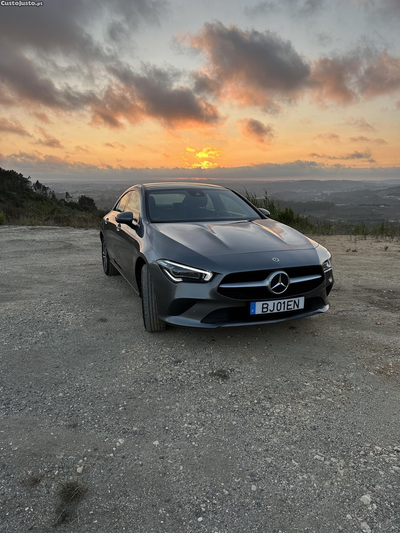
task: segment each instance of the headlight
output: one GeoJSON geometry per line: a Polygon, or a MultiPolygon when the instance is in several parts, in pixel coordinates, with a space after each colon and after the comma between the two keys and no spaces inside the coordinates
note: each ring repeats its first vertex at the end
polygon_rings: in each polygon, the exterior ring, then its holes
{"type": "Polygon", "coordinates": [[[158,260],[157,263],[161,268],[164,273],[174,282],[207,282],[211,280],[213,276],[212,272],[188,266],[177,263],[167,260],[158,260]]]}
{"type": "Polygon", "coordinates": [[[326,272],[332,269],[332,264],[331,255],[329,251],[327,249],[320,245],[319,244],[316,248],[319,258],[321,264],[324,272],[326,272]]]}

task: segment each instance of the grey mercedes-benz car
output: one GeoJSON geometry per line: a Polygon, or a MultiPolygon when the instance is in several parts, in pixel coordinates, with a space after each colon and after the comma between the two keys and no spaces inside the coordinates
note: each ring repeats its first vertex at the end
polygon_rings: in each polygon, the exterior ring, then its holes
{"type": "Polygon", "coordinates": [[[293,229],[270,218],[268,211],[257,208],[236,192],[220,186],[186,183],[156,183],[132,186],[120,197],[113,208],[103,219],[101,233],[103,270],[109,276],[121,273],[141,297],[144,325],[151,332],[164,330],[167,324],[208,328],[270,323],[298,318],[324,312],[329,309],[328,296],[334,284],[330,253],[322,246],[293,229]]]}

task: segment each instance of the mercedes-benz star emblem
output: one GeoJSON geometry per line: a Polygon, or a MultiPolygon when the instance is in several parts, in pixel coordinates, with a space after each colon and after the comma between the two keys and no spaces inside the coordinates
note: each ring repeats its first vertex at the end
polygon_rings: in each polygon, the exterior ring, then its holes
{"type": "Polygon", "coordinates": [[[290,280],[288,275],[283,271],[279,271],[270,275],[268,281],[268,287],[271,292],[275,294],[282,294],[286,291],[290,284],[290,280]]]}

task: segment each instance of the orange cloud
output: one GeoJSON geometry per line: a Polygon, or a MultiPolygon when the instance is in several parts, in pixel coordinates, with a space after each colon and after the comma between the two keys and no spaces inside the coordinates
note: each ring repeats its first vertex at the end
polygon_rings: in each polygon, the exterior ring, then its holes
{"type": "Polygon", "coordinates": [[[216,146],[207,146],[199,150],[194,149],[190,147],[185,147],[185,154],[181,156],[186,166],[190,168],[200,168],[206,169],[219,167],[219,160],[222,156],[222,151],[220,147],[216,146]],[[199,162],[198,160],[202,160],[199,162]]]}
{"type": "Polygon", "coordinates": [[[9,133],[13,133],[22,136],[31,136],[28,131],[24,128],[18,120],[14,120],[14,122],[9,121],[7,118],[3,117],[4,118],[0,118],[0,131],[6,132],[9,133]]]}
{"type": "Polygon", "coordinates": [[[37,117],[39,120],[48,124],[52,123],[52,122],[46,113],[42,112],[34,112],[33,115],[37,117]]]}
{"type": "Polygon", "coordinates": [[[205,169],[214,168],[219,166],[218,163],[214,163],[207,160],[205,160],[200,163],[195,163],[191,165],[191,168],[198,168],[205,169]]]}
{"type": "Polygon", "coordinates": [[[318,139],[323,141],[324,142],[329,142],[327,143],[336,142],[340,142],[340,136],[337,134],[329,132],[325,133],[321,133],[314,136],[314,139],[318,139]]]}
{"type": "Polygon", "coordinates": [[[114,149],[117,149],[123,151],[127,148],[126,147],[124,144],[120,143],[117,141],[113,142],[114,143],[108,142],[104,143],[103,142],[104,146],[114,149]]]}
{"type": "Polygon", "coordinates": [[[358,48],[343,54],[336,54],[320,57],[311,63],[296,51],[291,42],[270,31],[260,32],[253,30],[244,31],[234,25],[226,26],[219,22],[204,24],[200,31],[194,34],[189,33],[176,39],[182,43],[187,43],[196,51],[205,57],[206,63],[198,71],[192,72],[192,80],[195,93],[208,96],[228,102],[234,102],[240,105],[258,107],[269,113],[276,113],[280,111],[282,104],[296,101],[307,93],[319,104],[334,103],[345,105],[387,94],[392,94],[400,90],[400,56],[391,55],[387,50],[377,51],[370,48],[358,48]]]}
{"type": "Polygon", "coordinates": [[[63,146],[60,140],[54,137],[47,132],[44,128],[38,126],[38,130],[44,138],[37,139],[34,144],[38,145],[42,145],[47,147],[50,148],[63,148],[63,146]]]}
{"type": "Polygon", "coordinates": [[[243,136],[248,137],[255,140],[259,143],[263,144],[271,142],[275,136],[273,128],[271,125],[266,125],[259,121],[254,119],[248,118],[237,120],[237,123],[240,128],[243,136]]]}
{"type": "Polygon", "coordinates": [[[343,56],[338,55],[320,58],[314,62],[311,77],[314,84],[313,90],[315,99],[323,104],[328,101],[345,105],[362,100],[396,92],[400,89],[400,56],[392,56],[385,50],[379,53],[373,52],[369,49],[355,50],[343,56]]]}
{"type": "Polygon", "coordinates": [[[358,142],[371,143],[379,145],[384,145],[388,143],[383,139],[381,138],[371,138],[363,136],[359,136],[357,137],[350,137],[349,140],[351,142],[358,142]]]}
{"type": "Polygon", "coordinates": [[[296,51],[290,42],[283,39],[273,32],[244,31],[233,25],[226,27],[220,22],[204,24],[203,28],[196,34],[188,34],[181,39],[206,57],[207,65],[198,72],[193,73],[194,87],[197,92],[221,97],[228,101],[233,100],[240,104],[257,106],[271,113],[280,111],[280,100],[294,100],[303,89],[309,86],[310,69],[308,64],[296,51]]]}
{"type": "Polygon", "coordinates": [[[329,160],[366,160],[371,163],[376,163],[372,156],[371,152],[368,149],[364,152],[355,151],[351,153],[333,156],[328,154],[310,153],[309,156],[315,158],[319,158],[329,160]]]}
{"type": "Polygon", "coordinates": [[[200,159],[206,158],[213,159],[221,157],[222,153],[222,151],[219,147],[215,147],[207,146],[200,151],[196,153],[196,157],[200,159]]]}
{"type": "Polygon", "coordinates": [[[181,128],[206,127],[220,123],[222,119],[219,114],[217,106],[195,95],[191,88],[183,85],[176,85],[177,77],[176,71],[172,69],[163,70],[156,67],[144,67],[140,74],[125,66],[115,66],[109,68],[110,73],[119,81],[113,87],[109,87],[101,99],[97,98],[94,106],[94,121],[101,121],[111,127],[122,127],[121,118],[133,123],[146,118],[154,119],[160,122],[167,128],[181,128]]]}

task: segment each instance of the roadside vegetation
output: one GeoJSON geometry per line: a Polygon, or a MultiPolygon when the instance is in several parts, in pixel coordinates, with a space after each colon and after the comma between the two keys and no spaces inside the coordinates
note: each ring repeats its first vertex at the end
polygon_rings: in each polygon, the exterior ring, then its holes
{"type": "Polygon", "coordinates": [[[269,197],[266,190],[263,197],[257,197],[256,194],[246,191],[245,196],[251,203],[257,207],[267,209],[270,213],[271,218],[294,228],[303,233],[321,235],[336,235],[340,234],[347,235],[353,235],[363,237],[371,236],[396,238],[400,237],[400,223],[384,222],[374,225],[364,223],[352,224],[350,222],[325,220],[317,221],[311,221],[305,216],[295,213],[292,208],[288,207],[282,208],[269,197]]]}
{"type": "Polygon", "coordinates": [[[30,176],[27,178],[13,170],[5,170],[0,167],[0,225],[9,224],[34,225],[48,225],[97,228],[100,224],[105,212],[98,210],[93,199],[83,195],[79,197],[77,201],[73,201],[67,192],[64,199],[58,199],[52,190],[38,181],[32,184],[30,176]]]}
{"type": "MultiPolygon", "coordinates": [[[[57,198],[55,192],[38,181],[32,184],[31,177],[27,178],[13,170],[7,170],[0,168],[0,225],[10,224],[31,225],[48,225],[90,228],[98,228],[106,211],[98,210],[93,199],[82,194],[75,202],[67,191],[64,198],[57,198]]],[[[311,220],[305,216],[298,214],[290,207],[281,208],[279,204],[270,199],[266,190],[263,197],[258,197],[253,193],[246,191],[245,195],[248,200],[257,207],[265,208],[270,212],[271,218],[290,226],[304,233],[328,235],[341,234],[353,235],[361,237],[373,236],[395,238],[400,238],[400,223],[382,222],[375,225],[364,223],[353,224],[349,222],[324,220],[319,221],[311,220]]]]}

